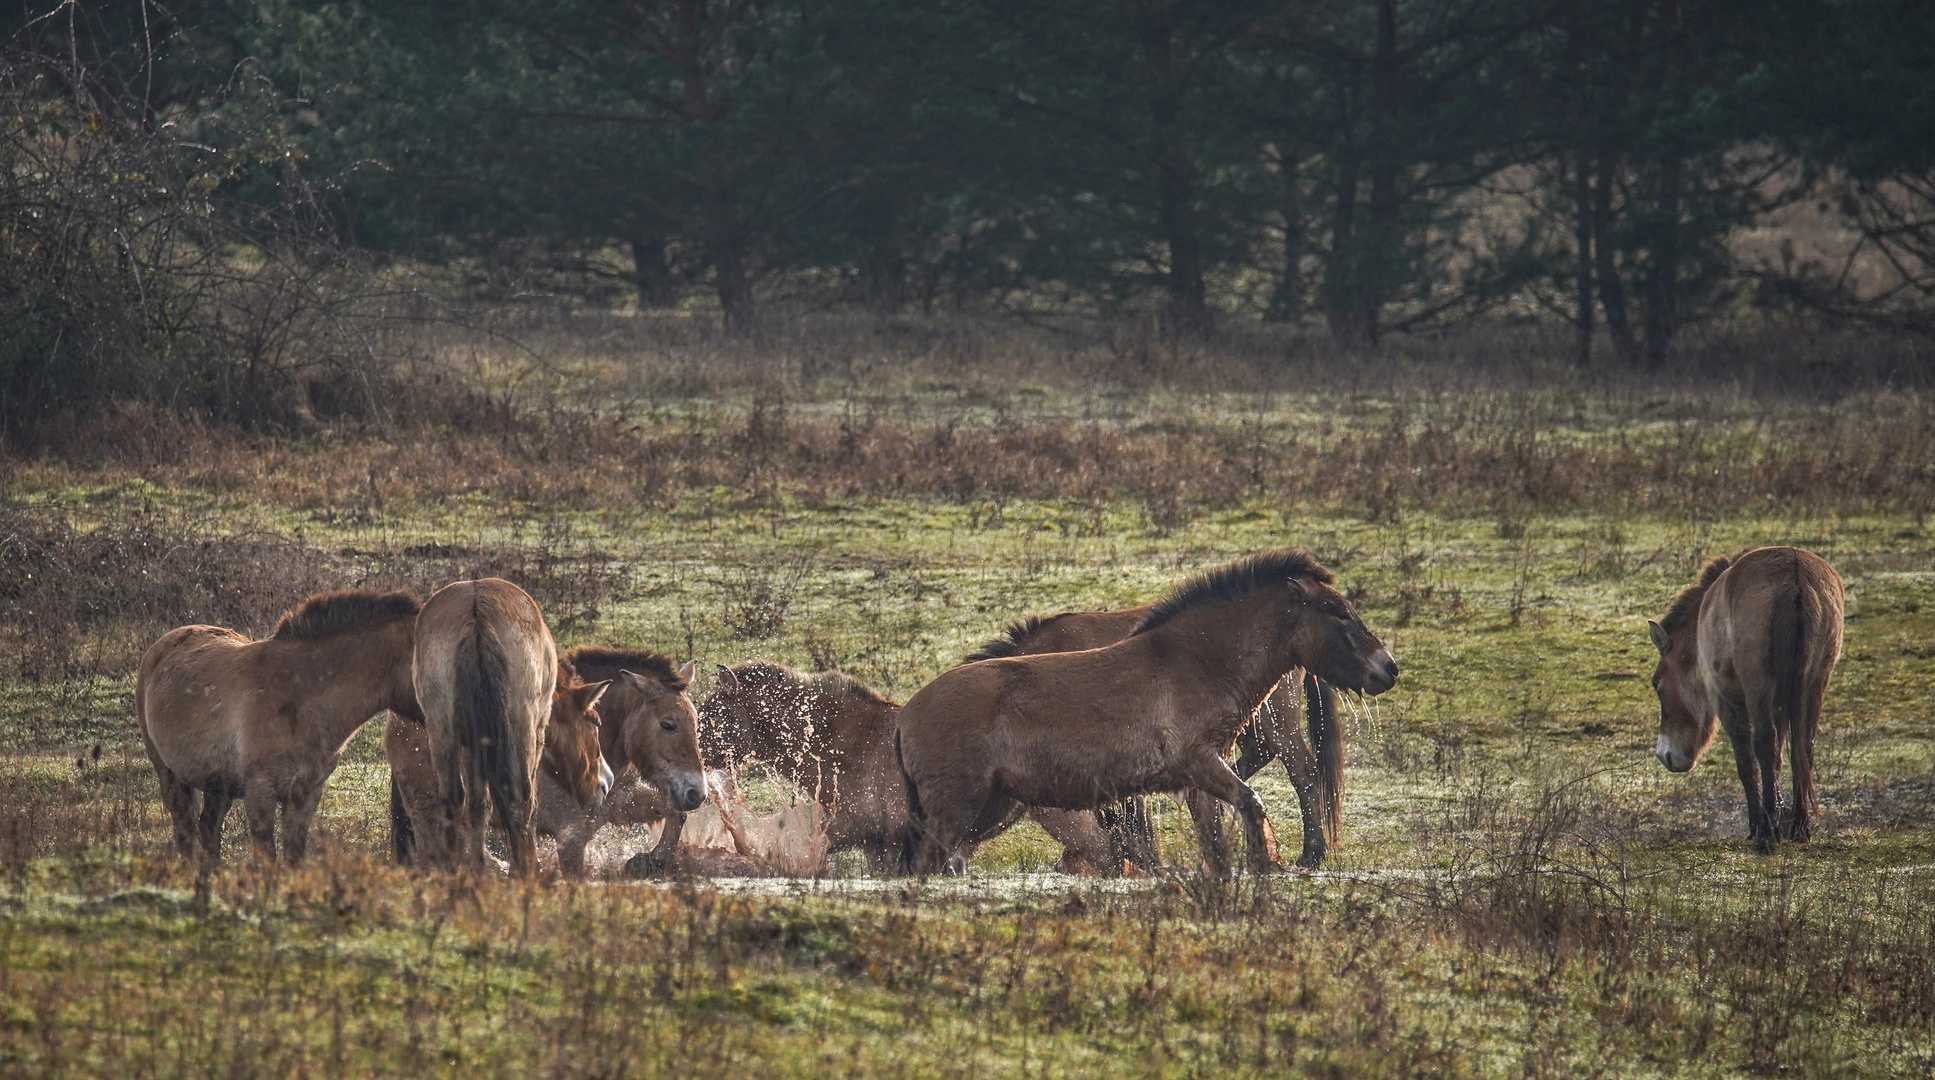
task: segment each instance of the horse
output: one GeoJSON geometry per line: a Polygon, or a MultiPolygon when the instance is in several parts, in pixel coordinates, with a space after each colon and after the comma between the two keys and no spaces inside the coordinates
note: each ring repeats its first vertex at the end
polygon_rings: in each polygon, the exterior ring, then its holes
{"type": "Polygon", "coordinates": [[[1690,771],[1723,727],[1731,743],[1747,806],[1748,832],[1759,854],[1773,853],[1784,830],[1788,839],[1805,842],[1811,835],[1810,811],[1817,808],[1813,783],[1813,746],[1826,690],[1839,655],[1843,630],[1843,586],[1832,566],[1815,554],[1792,547],[1761,547],[1708,561],[1695,584],[1680,592],[1662,618],[1647,627],[1660,656],[1652,681],[1661,708],[1656,757],[1670,772],[1690,771]],[[1783,831],[1777,793],[1783,740],[1790,745],[1792,806],[1783,831]]]}
{"type": "MultiPolygon", "coordinates": [[[[601,753],[597,704],[608,683],[580,683],[561,664],[556,678],[540,761],[539,792],[534,822],[538,833],[559,840],[559,867],[569,876],[581,875],[584,844],[571,829],[585,809],[598,807],[612,788],[614,774],[601,753]]],[[[393,856],[398,864],[441,864],[449,858],[441,846],[448,833],[439,820],[441,798],[426,725],[391,712],[385,728],[385,753],[391,768],[390,811],[393,856]]]]}
{"type": "Polygon", "coordinates": [[[489,578],[448,584],[425,602],[417,621],[413,678],[427,733],[443,809],[437,823],[445,835],[437,846],[447,859],[461,866],[482,866],[485,818],[494,804],[513,872],[522,878],[536,872],[534,815],[540,745],[556,684],[558,660],[553,638],[536,603],[522,589],[503,579],[489,578]]]}
{"type": "Polygon", "coordinates": [[[679,666],[658,651],[581,646],[567,654],[566,661],[581,678],[611,681],[601,714],[604,718],[602,745],[608,762],[624,777],[598,821],[586,823],[585,839],[606,821],[650,824],[662,818],[667,822],[658,842],[641,862],[651,873],[670,866],[681,837],[686,814],[698,809],[706,798],[705,760],[700,747],[698,714],[688,693],[697,666],[693,660],[679,666]]]}
{"type": "MultiPolygon", "coordinates": [[[[1238,735],[1239,757],[1232,769],[1245,782],[1272,760],[1281,760],[1297,794],[1303,827],[1303,845],[1297,864],[1309,868],[1320,866],[1340,831],[1344,773],[1343,744],[1334,689],[1305,672],[1300,680],[1286,675],[1238,735]],[[1306,716],[1309,741],[1285,718],[1297,715],[1300,700],[1306,716]]],[[[964,663],[997,657],[1079,651],[1111,645],[1130,636],[1152,610],[1153,604],[1135,608],[1036,616],[1013,622],[997,637],[966,657],[964,663]]],[[[1122,857],[1152,873],[1158,864],[1153,831],[1143,799],[1135,796],[1111,810],[1099,811],[1122,857]]],[[[1212,797],[1193,789],[1183,794],[1204,853],[1213,862],[1227,859],[1220,818],[1212,797]]]]}
{"type": "MultiPolygon", "coordinates": [[[[903,785],[893,751],[893,735],[900,706],[837,670],[808,675],[773,663],[746,662],[717,669],[715,688],[699,710],[707,759],[716,763],[758,759],[813,796],[824,811],[829,851],[860,849],[874,875],[907,871],[911,863],[910,825],[903,785]]],[[[1105,873],[1122,865],[1093,814],[1049,809],[1031,812],[1047,832],[1065,848],[1059,867],[1067,872],[1105,873]]]]}
{"type": "Polygon", "coordinates": [[[348,740],[369,720],[385,710],[420,716],[411,678],[411,660],[419,602],[411,593],[354,590],[313,595],[282,616],[270,637],[256,642],[228,628],[194,625],[172,629],[147,649],[138,670],[135,701],[139,728],[172,821],[175,846],[184,858],[193,856],[197,840],[207,861],[220,862],[222,824],[234,799],[242,799],[252,844],[266,858],[276,857],[276,810],[282,811],[282,851],[292,863],[305,857],[309,830],[328,781],[348,740]]]}
{"type": "Polygon", "coordinates": [[[1114,645],[1084,651],[988,659],[948,670],[917,692],[899,713],[897,749],[919,842],[914,869],[921,874],[964,868],[963,851],[1009,827],[1023,804],[1085,810],[1137,794],[1197,788],[1236,808],[1248,830],[1252,871],[1277,868],[1276,845],[1261,801],[1224,761],[1240,730],[1286,673],[1300,667],[1344,689],[1375,695],[1389,690],[1399,677],[1396,661],[1335,588],[1333,575],[1305,552],[1271,550],[1192,577],[1151,609],[1131,635],[1114,645]]]}

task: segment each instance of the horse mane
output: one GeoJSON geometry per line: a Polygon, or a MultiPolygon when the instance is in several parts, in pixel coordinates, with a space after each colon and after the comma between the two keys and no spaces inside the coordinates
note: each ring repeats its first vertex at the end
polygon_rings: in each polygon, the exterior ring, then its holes
{"type": "Polygon", "coordinates": [[[1697,582],[1687,587],[1675,597],[1664,616],[1659,621],[1661,628],[1670,636],[1694,619],[1700,608],[1705,592],[1732,564],[1740,555],[1733,556],[1717,556],[1707,562],[1703,567],[1697,582]]]}
{"type": "Polygon", "coordinates": [[[271,637],[280,640],[314,640],[365,627],[373,623],[414,617],[420,612],[421,603],[414,594],[406,590],[385,593],[363,589],[314,594],[282,615],[271,637]]]}
{"type": "Polygon", "coordinates": [[[1334,585],[1335,576],[1307,552],[1292,550],[1274,550],[1258,553],[1198,574],[1187,580],[1154,606],[1134,633],[1138,635],[1154,629],[1199,606],[1236,599],[1268,585],[1294,578],[1308,579],[1326,585],[1334,585]]]}
{"type": "Polygon", "coordinates": [[[668,655],[649,649],[622,649],[597,646],[580,646],[565,654],[562,661],[570,666],[574,674],[579,674],[580,667],[608,668],[613,674],[622,669],[656,680],[673,693],[688,690],[689,682],[679,674],[679,668],[668,655]]]}
{"type": "Polygon", "coordinates": [[[998,637],[988,640],[976,650],[964,656],[959,663],[963,665],[989,659],[1015,656],[1030,637],[1066,613],[1048,616],[1033,615],[1010,622],[998,637]]]}
{"type": "Polygon", "coordinates": [[[828,696],[855,699],[870,704],[894,705],[891,701],[873,689],[841,671],[829,670],[806,677],[804,681],[828,696]]]}

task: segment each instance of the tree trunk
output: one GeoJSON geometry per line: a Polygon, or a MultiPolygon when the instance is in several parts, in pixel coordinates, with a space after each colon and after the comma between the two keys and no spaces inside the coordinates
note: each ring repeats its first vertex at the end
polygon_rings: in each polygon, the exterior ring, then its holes
{"type": "MultiPolygon", "coordinates": [[[[1371,130],[1365,156],[1370,182],[1368,220],[1362,234],[1351,238],[1346,294],[1341,305],[1333,302],[1329,314],[1332,334],[1349,349],[1374,349],[1378,343],[1381,309],[1395,291],[1401,243],[1398,149],[1394,144],[1398,86],[1396,0],[1379,0],[1377,41],[1371,67],[1371,130]]],[[[1352,167],[1350,186],[1354,203],[1357,171],[1352,167]]]]}
{"type": "Polygon", "coordinates": [[[638,296],[638,303],[641,308],[667,308],[677,302],[677,283],[667,259],[667,240],[661,236],[641,236],[632,238],[629,244],[634,260],[633,280],[638,296]]]}
{"type": "Polygon", "coordinates": [[[1653,261],[1642,298],[1646,360],[1656,368],[1666,360],[1678,327],[1679,292],[1681,160],[1676,152],[1662,161],[1659,172],[1657,202],[1651,234],[1653,261]]]}
{"type": "Polygon", "coordinates": [[[1279,278],[1264,316],[1266,322],[1295,324],[1301,320],[1304,314],[1305,286],[1301,271],[1305,228],[1296,172],[1296,158],[1292,155],[1283,155],[1278,159],[1283,183],[1282,215],[1283,219],[1283,260],[1279,278]]]}
{"type": "Polygon", "coordinates": [[[1594,325],[1593,310],[1594,300],[1593,265],[1594,215],[1589,158],[1582,153],[1576,162],[1574,191],[1576,210],[1575,236],[1576,254],[1576,362],[1581,366],[1590,366],[1591,350],[1594,325]]]}
{"type": "Polygon", "coordinates": [[[1612,154],[1603,154],[1598,161],[1597,178],[1593,195],[1596,275],[1607,328],[1617,353],[1627,363],[1637,362],[1639,351],[1630,323],[1626,296],[1616,259],[1615,245],[1608,242],[1613,220],[1612,193],[1617,177],[1617,166],[1612,154]]]}
{"type": "Polygon", "coordinates": [[[1150,30],[1146,40],[1146,64],[1153,88],[1152,109],[1159,221],[1168,250],[1169,264],[1165,278],[1170,325],[1179,333],[1194,335],[1208,330],[1210,320],[1206,300],[1203,259],[1193,203],[1193,192],[1179,124],[1179,91],[1173,57],[1173,28],[1160,22],[1150,30]]]}
{"type": "Polygon", "coordinates": [[[1323,284],[1326,320],[1330,332],[1337,343],[1348,351],[1364,350],[1374,344],[1375,327],[1363,327],[1357,297],[1362,287],[1362,260],[1361,241],[1356,231],[1357,192],[1362,161],[1352,153],[1340,162],[1332,215],[1332,241],[1323,284]]]}

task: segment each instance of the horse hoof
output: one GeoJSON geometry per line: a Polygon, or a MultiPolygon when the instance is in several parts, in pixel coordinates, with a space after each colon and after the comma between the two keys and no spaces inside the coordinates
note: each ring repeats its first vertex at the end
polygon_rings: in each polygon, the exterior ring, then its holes
{"type": "Polygon", "coordinates": [[[665,867],[652,851],[644,851],[633,856],[624,864],[623,872],[626,877],[634,879],[647,879],[657,877],[665,867]]]}

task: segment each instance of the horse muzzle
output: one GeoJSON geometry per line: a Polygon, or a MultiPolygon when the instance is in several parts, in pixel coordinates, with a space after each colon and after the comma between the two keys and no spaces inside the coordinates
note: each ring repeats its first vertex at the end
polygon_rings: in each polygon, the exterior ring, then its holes
{"type": "Polygon", "coordinates": [[[693,812],[702,805],[705,799],[705,784],[702,776],[698,774],[676,775],[668,786],[674,802],[680,811],[693,812]]]}
{"type": "Polygon", "coordinates": [[[1381,650],[1370,659],[1362,691],[1371,696],[1376,696],[1388,691],[1394,687],[1398,679],[1399,669],[1394,657],[1386,650],[1381,650]]]}
{"type": "Polygon", "coordinates": [[[1691,755],[1682,754],[1669,745],[1666,739],[1663,735],[1656,745],[1655,755],[1660,764],[1671,772],[1682,773],[1689,771],[1694,763],[1691,755]]]}
{"type": "Polygon", "coordinates": [[[608,797],[615,783],[615,775],[609,765],[601,756],[599,762],[599,779],[597,791],[597,799],[601,803],[608,797]]]}

